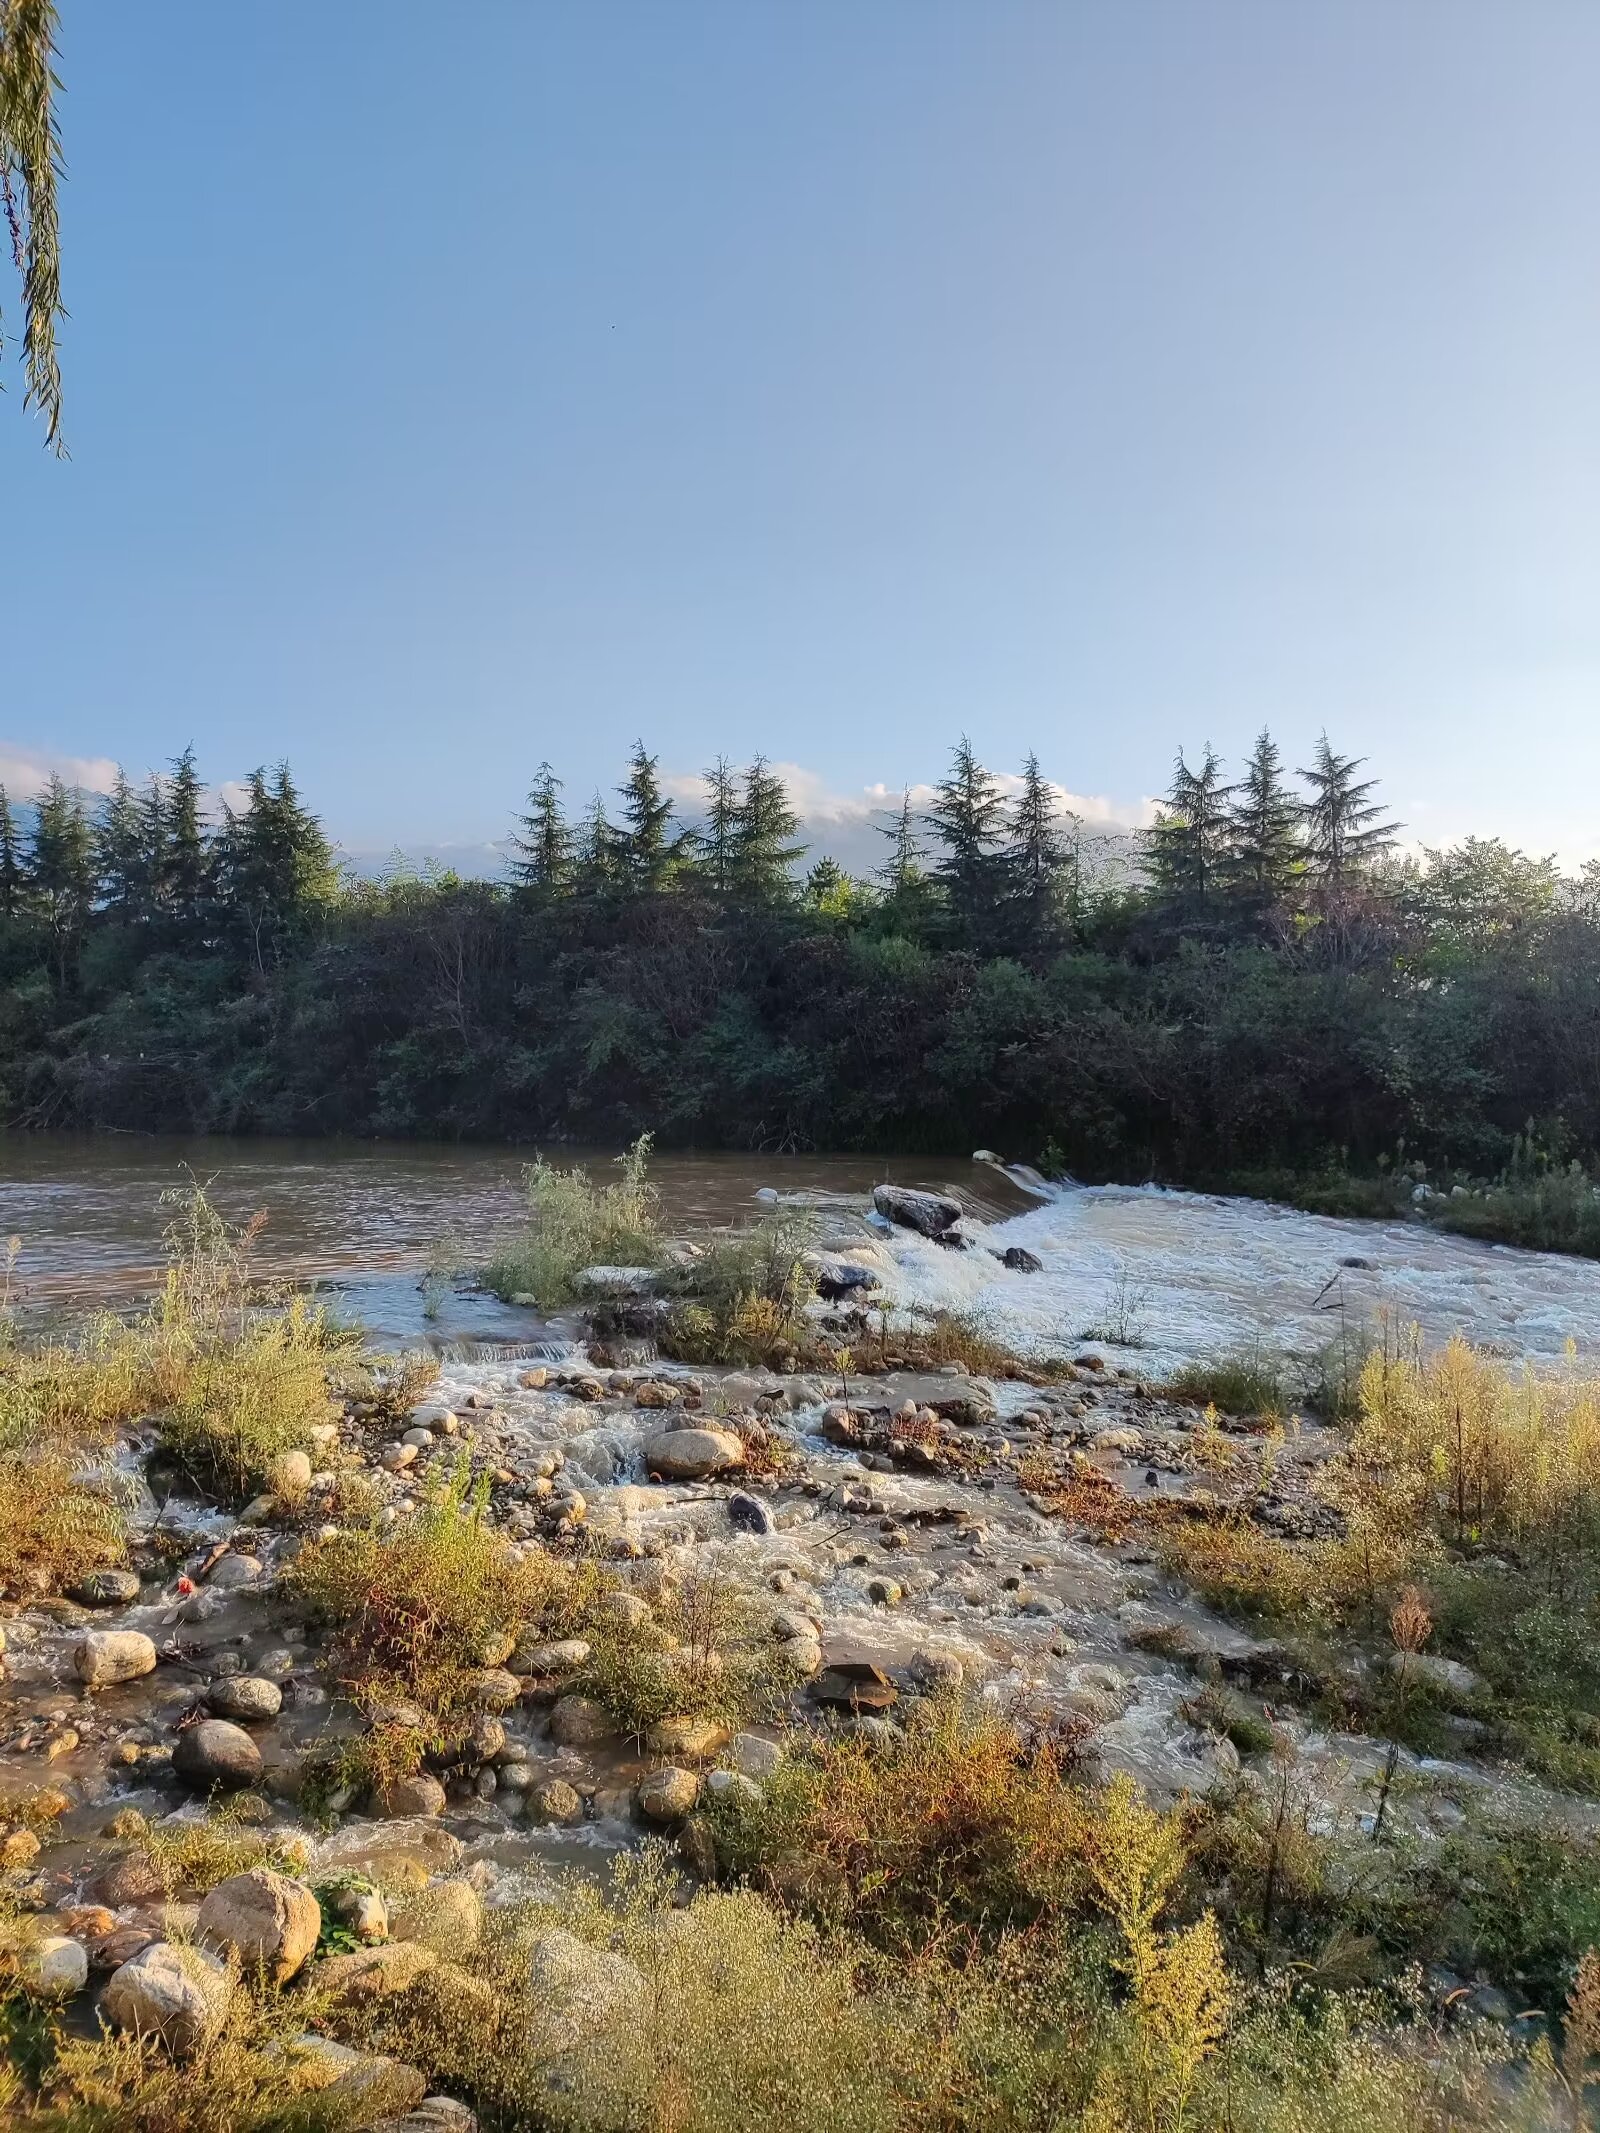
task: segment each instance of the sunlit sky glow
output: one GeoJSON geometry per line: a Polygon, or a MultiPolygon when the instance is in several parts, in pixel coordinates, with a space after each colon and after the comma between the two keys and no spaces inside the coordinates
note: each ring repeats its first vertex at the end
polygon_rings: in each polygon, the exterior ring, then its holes
{"type": "Polygon", "coordinates": [[[579,806],[642,732],[675,776],[756,748],[796,769],[813,819],[935,775],[962,729],[1002,769],[1035,747],[1050,775],[1108,820],[1138,821],[1181,743],[1239,758],[1264,720],[1302,762],[1321,728],[1372,763],[1413,838],[1436,844],[1475,828],[1577,861],[1600,848],[1600,11],[1579,1],[1365,0],[1286,7],[1278,0],[913,0],[530,5],[528,0],[291,0],[271,8],[68,0],[63,38],[69,463],[50,461],[20,403],[9,286],[0,457],[9,525],[0,774],[21,790],[55,764],[92,786],[116,758],[141,771],[192,740],[214,784],[282,754],[350,849],[487,843],[548,754],[579,806]]]}

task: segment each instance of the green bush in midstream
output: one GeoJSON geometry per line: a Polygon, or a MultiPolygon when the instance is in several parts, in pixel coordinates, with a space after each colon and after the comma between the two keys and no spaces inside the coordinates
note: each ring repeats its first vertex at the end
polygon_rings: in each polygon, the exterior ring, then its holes
{"type": "Polygon", "coordinates": [[[280,1314],[249,1323],[228,1344],[194,1354],[177,1394],[158,1420],[162,1445],[195,1485],[234,1502],[265,1484],[280,1454],[309,1447],[312,1430],[335,1415],[328,1382],[330,1363],[350,1349],[354,1340],[302,1297],[294,1297],[280,1314]]]}
{"type": "Polygon", "coordinates": [[[816,1293],[808,1255],[816,1236],[815,1220],[807,1211],[779,1210],[741,1229],[717,1234],[691,1257],[667,1270],[661,1287],[672,1305],[657,1337],[661,1352],[679,1361],[795,1367],[811,1345],[804,1312],[816,1293]]]}
{"type": "Polygon", "coordinates": [[[236,1500],[264,1483],[279,1452],[308,1445],[313,1426],[332,1417],[330,1379],[369,1386],[373,1372],[353,1359],[359,1339],[301,1297],[261,1299],[250,1282],[249,1253],[260,1223],[232,1230],[197,1188],[162,1198],[176,1212],[165,1233],[169,1270],[151,1309],[127,1321],[104,1312],[88,1320],[74,1338],[29,1346],[10,1339],[0,1344],[0,1582],[13,1591],[24,1578],[58,1582],[120,1555],[123,1524],[102,1485],[74,1478],[123,1424],[153,1417],[165,1451],[197,1486],[236,1500]]]}
{"type": "Polygon", "coordinates": [[[541,1309],[555,1309],[574,1300],[574,1276],[590,1265],[657,1266],[664,1251],[659,1225],[659,1198],[647,1175],[651,1138],[643,1134],[617,1163],[617,1180],[598,1186],[583,1169],[561,1170],[539,1158],[526,1172],[527,1232],[486,1266],[483,1278],[503,1300],[530,1295],[541,1309]]]}
{"type": "Polygon", "coordinates": [[[285,1573],[285,1591],[337,1633],[332,1662],[352,1696],[369,1707],[392,1698],[418,1702],[442,1723],[462,1711],[472,1675],[486,1664],[486,1654],[531,1627],[559,1637],[581,1627],[604,1581],[598,1566],[586,1559],[561,1559],[508,1542],[489,1522],[487,1476],[474,1485],[469,1461],[463,1456],[448,1479],[429,1489],[414,1512],[383,1534],[374,1524],[308,1542],[285,1573]]]}
{"type": "Polygon", "coordinates": [[[1214,1407],[1221,1413],[1246,1417],[1273,1417],[1281,1415],[1292,1401],[1290,1378],[1284,1359],[1272,1357],[1259,1348],[1208,1358],[1197,1359],[1181,1367],[1162,1389],[1172,1398],[1202,1407],[1214,1407]]]}
{"type": "Polygon", "coordinates": [[[228,1878],[258,1867],[293,1873],[303,1854],[277,1836],[267,1834],[250,1822],[251,1806],[236,1798],[211,1809],[202,1819],[186,1821],[161,1820],[153,1823],[133,1809],[116,1816],[111,1834],[149,1856],[170,1896],[198,1897],[228,1878]]]}
{"type": "Polygon", "coordinates": [[[748,1591],[735,1576],[731,1559],[715,1550],[680,1576],[665,1583],[649,1621],[632,1626],[597,1616],[585,1630],[593,1651],[578,1685],[604,1705],[620,1733],[638,1738],[661,1719],[678,1716],[717,1719],[733,1727],[772,1716],[799,1681],[772,1632],[772,1599],[748,1591]]]}

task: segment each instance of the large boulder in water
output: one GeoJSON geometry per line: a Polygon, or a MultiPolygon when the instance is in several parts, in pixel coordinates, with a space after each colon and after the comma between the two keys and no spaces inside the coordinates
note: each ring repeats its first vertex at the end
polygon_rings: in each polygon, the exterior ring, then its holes
{"type": "Polygon", "coordinates": [[[80,1680],[90,1689],[119,1685],[154,1671],[157,1663],[156,1649],[151,1639],[141,1631],[90,1631],[77,1645],[73,1654],[73,1666],[80,1680]]]}
{"type": "Polygon", "coordinates": [[[658,1434],[648,1440],[643,1451],[647,1472],[665,1481],[695,1481],[744,1464],[744,1447],[738,1435],[713,1429],[687,1428],[658,1434]]]}
{"type": "Polygon", "coordinates": [[[206,1719],[181,1731],[173,1753],[172,1767],[176,1775],[196,1791],[236,1789],[254,1784],[261,1775],[262,1757],[254,1741],[241,1727],[221,1719],[206,1719]]]}
{"type": "Polygon", "coordinates": [[[896,1225],[906,1227],[930,1239],[943,1240],[961,1219],[962,1210],[958,1201],[937,1193],[881,1183],[874,1188],[873,1203],[877,1212],[896,1225]]]}
{"type": "Polygon", "coordinates": [[[850,1260],[819,1255],[808,1262],[819,1295],[826,1301],[840,1301],[850,1296],[877,1288],[878,1276],[872,1268],[850,1260]]]}

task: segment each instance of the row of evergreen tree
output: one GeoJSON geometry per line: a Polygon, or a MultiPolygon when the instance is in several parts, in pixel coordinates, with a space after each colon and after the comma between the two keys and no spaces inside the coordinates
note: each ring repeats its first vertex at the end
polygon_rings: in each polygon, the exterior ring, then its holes
{"type": "MultiPolygon", "coordinates": [[[[893,821],[880,829],[889,849],[868,883],[851,882],[832,858],[821,858],[798,883],[799,824],[781,780],[761,756],[738,772],[722,757],[706,772],[704,817],[696,828],[681,826],[660,781],[658,759],[637,743],[613,820],[600,794],[575,826],[562,811],[561,782],[548,762],[541,764],[513,838],[513,879],[534,903],[615,898],[694,886],[720,903],[758,908],[788,903],[798,894],[820,909],[843,909],[865,895],[911,930],[939,922],[980,947],[1000,934],[1042,941],[1071,923],[1081,889],[1080,821],[1061,802],[1031,752],[1012,795],[963,737],[926,810],[917,812],[908,791],[893,821]]],[[[1336,753],[1324,733],[1302,778],[1304,793],[1291,791],[1278,745],[1263,730],[1237,783],[1227,783],[1221,761],[1209,745],[1197,770],[1181,755],[1154,825],[1139,842],[1156,899],[1191,911],[1225,897],[1276,906],[1365,878],[1394,848],[1398,827],[1373,798],[1377,781],[1359,777],[1363,761],[1336,753]]]]}
{"type": "Polygon", "coordinates": [[[1393,851],[1399,827],[1373,797],[1378,781],[1358,777],[1363,760],[1336,754],[1324,732],[1309,765],[1298,772],[1307,790],[1297,795],[1289,788],[1279,747],[1264,728],[1237,784],[1226,783],[1222,762],[1208,745],[1197,771],[1180,754],[1165,802],[1145,840],[1147,863],[1155,887],[1170,898],[1197,905],[1231,893],[1265,904],[1283,904],[1306,890],[1335,890],[1367,876],[1393,851]]]}
{"type": "MultiPolygon", "coordinates": [[[[599,794],[576,822],[564,812],[561,779],[543,762],[512,836],[512,889],[529,907],[613,910],[636,899],[687,890],[725,909],[765,912],[799,905],[841,917],[870,908],[889,928],[997,953],[1047,948],[1071,934],[1081,893],[1080,830],[1031,753],[1011,794],[963,737],[924,811],[909,795],[882,829],[885,857],[868,881],[853,880],[828,856],[799,873],[807,850],[783,779],[762,756],[740,769],[720,757],[705,775],[705,798],[694,826],[683,823],[644,742],[636,744],[613,810],[599,794]]],[[[57,777],[38,800],[24,835],[0,787],[0,917],[41,920],[64,959],[97,915],[162,944],[243,937],[260,963],[275,941],[339,893],[333,852],[317,817],[302,803],[287,765],[246,779],[244,804],[210,826],[192,748],[136,789],[122,773],[94,811],[57,777]]],[[[1236,784],[1208,746],[1197,770],[1181,756],[1155,826],[1141,840],[1153,903],[1187,917],[1227,900],[1246,907],[1278,906],[1366,875],[1392,850],[1396,834],[1358,760],[1337,754],[1324,736],[1294,793],[1271,735],[1263,731],[1236,784]]]]}
{"type": "Polygon", "coordinates": [[[42,922],[64,967],[96,917],[148,936],[153,946],[193,945],[227,936],[245,942],[259,965],[280,936],[337,893],[334,854],[317,817],[302,803],[287,764],[249,774],[239,809],[224,801],[215,827],[207,823],[204,792],[191,748],[136,789],[122,771],[92,814],[80,793],[55,776],[33,805],[31,827],[23,833],[3,786],[0,790],[0,918],[42,922]]]}

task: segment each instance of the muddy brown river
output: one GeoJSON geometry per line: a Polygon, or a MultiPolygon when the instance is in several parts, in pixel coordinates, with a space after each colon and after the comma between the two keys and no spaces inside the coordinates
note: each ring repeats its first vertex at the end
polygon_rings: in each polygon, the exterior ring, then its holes
{"type": "MultiPolygon", "coordinates": [[[[103,1302],[122,1307],[153,1288],[161,1276],[162,1193],[197,1179],[233,1222],[263,1211],[268,1219],[255,1255],[264,1275],[335,1284],[343,1309],[384,1340],[492,1338],[526,1332],[529,1317],[482,1297],[436,1294],[428,1317],[419,1284],[435,1258],[481,1260],[522,1218],[524,1168],[537,1151],[528,1146],[11,1133],[0,1137],[0,1238],[21,1238],[13,1285],[26,1309],[78,1309],[103,1302]]],[[[670,1228],[686,1233],[758,1215],[762,1190],[857,1208],[880,1180],[930,1185],[955,1194],[987,1220],[1020,1213],[1031,1202],[998,1171],[960,1159],[865,1156],[768,1156],[715,1152],[660,1154],[650,1166],[670,1228]]],[[[562,1166],[580,1162],[601,1178],[615,1161],[616,1149],[563,1147],[548,1152],[562,1166]]]]}

